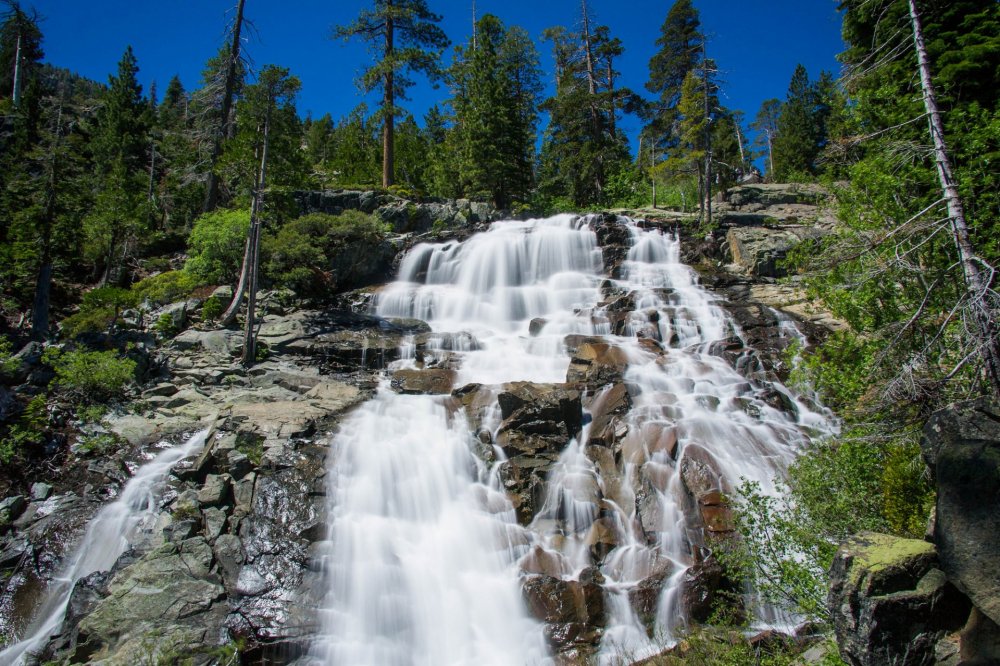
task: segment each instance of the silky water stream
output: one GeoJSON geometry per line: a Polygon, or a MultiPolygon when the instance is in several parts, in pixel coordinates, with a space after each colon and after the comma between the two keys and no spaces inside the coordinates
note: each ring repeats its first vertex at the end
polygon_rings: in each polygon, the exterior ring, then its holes
{"type": "MultiPolygon", "coordinates": [[[[618,418],[615,454],[599,452],[591,440],[592,418],[612,396],[614,385],[592,387],[584,396],[583,430],[569,441],[547,475],[544,500],[529,524],[521,525],[496,471],[506,457],[494,443],[492,456],[476,455],[482,430],[497,432],[500,408],[488,409],[483,424],[472,425],[450,396],[401,395],[385,379],[374,398],[354,412],[332,438],[328,479],[329,533],[321,548],[326,598],[320,636],[306,662],[368,666],[468,664],[507,666],[554,663],[544,624],[529,615],[521,590],[526,561],[543,556],[550,564],[548,573],[566,581],[599,577],[606,609],[597,658],[603,664],[650,654],[670,643],[687,622],[682,596],[687,571],[704,555],[700,507],[734,488],[742,477],[759,483],[765,492],[776,492],[775,480],[811,435],[831,430],[831,422],[775,383],[736,370],[712,345],[741,334],[736,325],[679,258],[679,241],[668,234],[640,228],[625,218],[631,246],[615,280],[605,274],[593,218],[564,215],[544,220],[499,223],[463,242],[418,245],[403,259],[398,280],[379,293],[376,310],[379,316],[415,318],[428,322],[433,332],[403,345],[402,359],[389,369],[443,367],[454,370],[454,387],[481,383],[495,400],[505,382],[563,383],[570,365],[566,337],[600,336],[627,359],[622,379],[630,408],[618,418]],[[654,617],[639,617],[632,601],[637,585],[655,579],[654,617]],[[634,303],[625,321],[612,328],[606,307],[608,293],[627,294],[634,303]],[[611,535],[607,552],[595,552],[593,535],[598,529],[611,535]],[[787,402],[784,410],[765,398],[778,391],[787,402]],[[685,464],[694,470],[685,483],[685,464]]],[[[760,622],[776,620],[760,609],[760,622]]]]}
{"type": "Polygon", "coordinates": [[[50,581],[33,619],[21,639],[0,652],[0,664],[18,665],[25,662],[32,652],[44,647],[50,637],[59,630],[63,622],[73,589],[77,582],[94,572],[110,570],[118,559],[140,535],[153,529],[159,510],[159,500],[165,479],[178,462],[195,454],[203,447],[209,434],[208,428],[191,435],[186,442],[162,450],[146,463],[138,467],[115,501],[102,508],[88,524],[83,537],[66,558],[67,563],[61,572],[50,581]]]}

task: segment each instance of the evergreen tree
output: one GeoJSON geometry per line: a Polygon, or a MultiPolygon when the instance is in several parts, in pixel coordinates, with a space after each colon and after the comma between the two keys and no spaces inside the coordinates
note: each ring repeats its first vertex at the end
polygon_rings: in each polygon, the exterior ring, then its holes
{"type": "Polygon", "coordinates": [[[22,95],[44,55],[41,45],[42,35],[39,25],[39,15],[33,10],[28,12],[15,0],[5,0],[8,9],[0,18],[3,22],[0,26],[0,97],[10,97],[13,106],[19,106],[22,95]]]}
{"type": "Polygon", "coordinates": [[[544,33],[545,38],[552,41],[557,75],[556,95],[544,102],[542,108],[549,112],[550,120],[544,136],[539,163],[539,190],[544,198],[578,207],[607,202],[605,188],[612,174],[618,174],[630,168],[630,159],[624,137],[616,131],[618,110],[633,110],[634,95],[628,89],[607,87],[615,79],[613,74],[603,86],[596,63],[598,57],[610,58],[612,74],[614,60],[620,49],[604,26],[590,27],[587,19],[582,33],[571,33],[563,28],[551,28],[544,33]]]}
{"type": "Polygon", "coordinates": [[[815,161],[819,151],[819,138],[817,134],[816,99],[815,90],[810,82],[805,67],[799,64],[793,73],[786,100],[783,104],[778,121],[777,134],[773,141],[774,161],[777,166],[776,178],[780,181],[807,178],[817,173],[815,161]]]}
{"type": "Polygon", "coordinates": [[[922,417],[951,398],[988,389],[982,350],[995,338],[1000,305],[994,281],[970,290],[965,266],[970,258],[989,276],[1000,252],[996,169],[983,168],[1000,150],[1000,70],[979,66],[995,56],[981,50],[996,39],[1000,5],[991,0],[921,1],[925,16],[922,32],[928,57],[919,67],[908,0],[842,1],[846,52],[841,56],[848,68],[845,88],[851,97],[848,122],[854,137],[853,162],[845,168],[852,184],[839,192],[840,221],[835,235],[809,260],[823,269],[811,279],[812,288],[869,344],[879,351],[852,358],[852,370],[868,377],[871,387],[864,405],[893,420],[922,417]],[[944,124],[929,131],[922,78],[944,93],[936,98],[944,124]],[[939,177],[940,151],[927,150],[941,139],[950,147],[952,192],[945,197],[939,177]],[[963,204],[968,240],[959,242],[959,221],[950,203],[956,190],[963,204]],[[948,63],[928,78],[918,74],[928,61],[948,63]],[[984,336],[983,320],[991,321],[984,336]]]}
{"type": "Polygon", "coordinates": [[[749,126],[756,134],[754,145],[758,154],[766,156],[767,167],[766,171],[768,180],[774,180],[775,169],[773,144],[778,132],[778,122],[781,110],[781,101],[775,97],[762,102],[753,123],[749,126]]]}
{"type": "Polygon", "coordinates": [[[431,12],[425,0],[373,0],[373,8],[362,11],[354,22],[334,28],[334,37],[346,39],[361,37],[370,43],[376,55],[376,62],[363,73],[359,83],[366,92],[378,89],[382,91],[382,103],[378,113],[383,125],[383,188],[394,184],[394,137],[395,119],[401,112],[396,100],[406,100],[406,89],[414,84],[407,72],[422,72],[433,80],[441,78],[440,54],[450,44],[445,34],[437,25],[441,17],[431,12]]]}
{"type": "Polygon", "coordinates": [[[147,226],[146,198],[148,173],[146,169],[149,126],[148,107],[142,97],[142,89],[137,80],[138,66],[132,50],[129,46],[119,63],[117,75],[110,77],[108,90],[97,113],[92,145],[98,186],[95,206],[85,221],[90,257],[102,270],[100,283],[120,280],[120,270],[147,226]]]}
{"type": "Polygon", "coordinates": [[[702,59],[704,36],[701,31],[699,14],[691,0],[675,0],[661,28],[661,33],[656,42],[658,49],[649,62],[649,80],[646,85],[647,90],[656,96],[648,113],[648,120],[644,135],[655,142],[661,153],[677,144],[681,135],[677,126],[679,105],[684,81],[688,74],[698,66],[702,59]]]}
{"type": "Polygon", "coordinates": [[[497,208],[508,209],[514,201],[525,201],[533,185],[534,144],[537,119],[537,105],[541,89],[537,53],[524,31],[518,28],[507,29],[496,16],[487,14],[476,23],[476,39],[460,50],[450,74],[454,85],[453,107],[457,134],[460,188],[468,196],[487,196],[497,208]]]}

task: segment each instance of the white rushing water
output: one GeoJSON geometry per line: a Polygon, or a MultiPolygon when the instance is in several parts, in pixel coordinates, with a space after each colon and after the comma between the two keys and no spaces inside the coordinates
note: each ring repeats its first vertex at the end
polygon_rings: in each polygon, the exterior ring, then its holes
{"type": "Polygon", "coordinates": [[[72,591],[78,581],[95,572],[109,570],[137,537],[153,528],[159,509],[158,501],[163,491],[163,483],[175,464],[199,451],[204,445],[210,429],[205,429],[193,435],[183,444],[165,449],[148,462],[140,466],[124,487],[117,499],[100,510],[89,523],[82,539],[72,550],[62,571],[50,581],[33,619],[21,639],[0,652],[0,663],[14,666],[24,663],[31,653],[44,647],[50,637],[59,630],[64,618],[72,591]]]}
{"type": "MultiPolygon", "coordinates": [[[[521,597],[519,561],[541,548],[561,563],[563,579],[576,580],[588,567],[600,567],[609,611],[599,658],[605,663],[651,653],[671,641],[686,621],[680,605],[680,585],[701,546],[693,539],[681,470],[686,456],[704,461],[718,492],[730,492],[742,477],[760,483],[765,492],[776,492],[775,481],[813,431],[827,431],[831,424],[781,387],[752,381],[711,351],[712,344],[740,334],[737,326],[679,258],[679,242],[672,236],[630,225],[632,246],[618,281],[602,274],[602,255],[589,219],[566,215],[543,220],[498,223],[464,242],[417,245],[402,261],[399,280],[379,293],[377,315],[425,319],[433,331],[420,362],[457,368],[456,388],[472,382],[493,386],[512,381],[565,383],[569,360],[564,341],[568,334],[603,335],[629,360],[624,379],[631,397],[618,469],[603,468],[588,441],[588,427],[570,442],[548,476],[545,503],[530,526],[522,529],[494,471],[473,454],[474,434],[462,411],[449,408],[449,397],[398,395],[384,382],[374,399],[350,416],[332,440],[328,474],[329,537],[323,548],[327,585],[323,638],[315,643],[310,662],[364,666],[552,663],[540,623],[529,617],[521,597]],[[629,591],[658,571],[664,580],[652,633],[631,607],[629,591]],[[598,306],[610,288],[634,298],[634,307],[619,335],[611,335],[611,317],[598,306]],[[615,532],[614,547],[596,562],[587,538],[598,527],[615,532]],[[767,392],[780,391],[793,409],[778,410],[765,399],[767,392]]],[[[415,367],[415,342],[408,339],[397,367],[415,367]]],[[[600,410],[607,386],[584,399],[590,413],[600,410]]]]}

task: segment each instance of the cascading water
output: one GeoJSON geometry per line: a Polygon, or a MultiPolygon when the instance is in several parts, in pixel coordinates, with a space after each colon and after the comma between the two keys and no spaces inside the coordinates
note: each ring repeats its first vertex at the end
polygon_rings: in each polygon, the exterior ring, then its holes
{"type": "Polygon", "coordinates": [[[22,639],[0,652],[0,663],[13,665],[22,664],[35,651],[41,649],[62,624],[73,589],[77,582],[95,572],[109,570],[139,535],[152,529],[158,513],[158,499],[163,489],[163,482],[176,463],[198,452],[204,445],[210,431],[205,429],[191,436],[184,444],[165,449],[148,462],[138,468],[115,501],[102,508],[89,523],[83,537],[67,559],[68,563],[61,573],[50,582],[33,620],[22,639]]]}
{"type": "Polygon", "coordinates": [[[530,664],[551,662],[540,622],[529,618],[520,590],[521,567],[542,553],[562,580],[601,580],[607,609],[599,660],[611,664],[624,655],[640,657],[662,647],[686,621],[680,594],[687,570],[697,563],[702,544],[692,520],[692,481],[684,479],[685,465],[700,466],[705,482],[693,511],[746,478],[760,483],[765,492],[776,492],[774,481],[813,431],[828,430],[829,421],[783,391],[791,409],[780,410],[767,403],[771,382],[749,378],[713,351],[713,344],[740,334],[734,322],[679,260],[679,242],[670,236],[627,223],[632,243],[617,280],[603,275],[602,253],[590,219],[565,215],[545,220],[498,223],[463,242],[418,245],[403,259],[399,280],[379,293],[377,315],[427,320],[433,332],[408,346],[393,369],[440,368],[453,373],[455,388],[477,382],[496,401],[504,382],[562,383],[570,367],[566,337],[600,336],[628,361],[619,385],[591,388],[584,398],[589,420],[626,389],[630,408],[622,417],[613,455],[590,443],[590,424],[567,438],[564,451],[548,472],[546,494],[531,523],[521,527],[495,471],[507,458],[494,443],[493,467],[474,454],[483,429],[496,436],[501,419],[497,408],[488,409],[477,433],[450,396],[401,395],[384,381],[375,398],[350,416],[332,440],[328,475],[329,537],[324,549],[327,595],[324,634],[312,650],[311,662],[335,664],[530,664]],[[659,580],[655,618],[639,618],[630,595],[650,577],[659,580]],[[606,294],[626,294],[633,304],[624,324],[614,328],[606,294]],[[595,531],[613,532],[612,546],[602,554],[593,549],[595,531]]]}

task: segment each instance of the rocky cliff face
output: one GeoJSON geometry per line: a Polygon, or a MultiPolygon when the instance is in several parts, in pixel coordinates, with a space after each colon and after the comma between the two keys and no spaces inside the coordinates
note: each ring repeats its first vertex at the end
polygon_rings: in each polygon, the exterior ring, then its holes
{"type": "MultiPolygon", "coordinates": [[[[477,385],[456,386],[447,355],[431,351],[428,325],[416,320],[387,320],[365,314],[365,293],[344,296],[341,307],[324,312],[280,308],[265,316],[260,334],[270,357],[247,371],[237,363],[242,338],[238,332],[198,325],[176,336],[161,352],[162,373],[130,411],[110,418],[108,428],[124,445],[112,456],[78,454],[71,463],[78,468],[53,489],[42,487],[31,497],[8,498],[1,505],[0,562],[8,576],[0,606],[0,620],[10,631],[22,628],[45,583],[58,572],[67,549],[100,505],[115,495],[152,445],[210,425],[215,431],[202,453],[177,467],[157,499],[155,528],[126,552],[110,572],[95,574],[78,583],[60,630],[38,658],[129,665],[151,654],[212,664],[233,640],[239,639],[247,663],[290,663],[303,654],[318,628],[316,543],[325,537],[326,434],[346,412],[372,394],[376,373],[398,357],[404,339],[425,362],[422,370],[396,373],[391,384],[399,392],[449,395],[453,409],[464,411],[477,430],[479,456],[494,463],[494,443],[507,456],[498,473],[520,523],[528,526],[543,509],[549,475],[567,441],[581,431],[585,411],[591,421],[584,454],[601,470],[607,486],[592,492],[603,501],[636,502],[640,531],[652,539],[660,517],[654,497],[663,481],[650,474],[628,480],[637,497],[626,496],[621,460],[660,452],[672,458],[677,450],[677,433],[651,425],[640,433],[624,425],[635,391],[624,379],[628,357],[607,339],[571,336],[564,341],[571,361],[565,384],[510,383],[490,392],[477,385]],[[487,411],[499,409],[501,421],[495,437],[481,424],[487,411]]],[[[569,661],[593,654],[608,614],[598,568],[567,581],[562,563],[540,552],[526,560],[523,595],[530,611],[545,624],[549,643],[569,661]]],[[[713,273],[721,304],[735,315],[744,336],[717,343],[712,353],[742,368],[751,394],[745,409],[795,410],[785,394],[765,388],[786,372],[781,353],[790,342],[774,310],[753,299],[750,277],[713,273]]],[[[710,452],[691,450],[680,471],[695,543],[706,546],[731,534],[732,522],[722,497],[722,477],[710,452]]],[[[329,212],[348,207],[373,210],[402,232],[425,230],[446,217],[465,231],[490,213],[460,202],[415,213],[395,201],[356,193],[302,194],[304,208],[329,212]]],[[[682,603],[691,619],[707,620],[716,593],[727,585],[714,558],[706,557],[687,570],[682,603]]],[[[593,218],[608,276],[618,274],[630,239],[613,215],[593,218]]],[[[630,603],[650,627],[663,583],[673,573],[665,561],[630,593],[630,603]]],[[[613,331],[622,332],[639,304],[607,283],[600,305],[613,331]]],[[[586,540],[596,562],[620,544],[607,518],[595,522],[586,540]]],[[[652,338],[644,340],[646,350],[668,364],[669,350],[652,338]]],[[[822,336],[822,328],[805,326],[808,332],[822,336]]]]}
{"type": "Polygon", "coordinates": [[[925,427],[921,444],[924,458],[936,482],[937,502],[927,542],[874,534],[863,535],[841,546],[832,570],[829,604],[844,659],[855,666],[944,664],[951,665],[991,664],[1000,662],[1000,558],[996,535],[1000,533],[1000,409],[994,400],[984,399],[951,406],[934,414],[925,427]]]}

